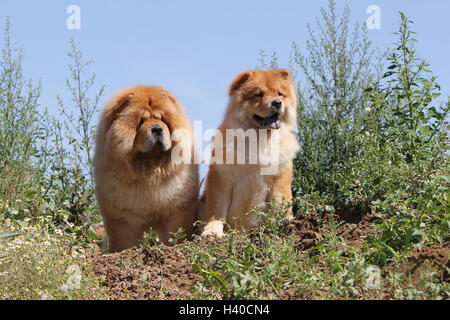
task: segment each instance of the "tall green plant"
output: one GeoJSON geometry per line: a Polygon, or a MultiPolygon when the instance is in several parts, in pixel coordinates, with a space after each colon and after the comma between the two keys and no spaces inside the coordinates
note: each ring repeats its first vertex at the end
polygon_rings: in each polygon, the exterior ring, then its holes
{"type": "Polygon", "coordinates": [[[71,96],[71,105],[66,105],[58,94],[57,98],[60,112],[64,119],[64,126],[66,137],[72,148],[71,156],[75,161],[75,165],[80,167],[80,169],[88,172],[91,183],[93,186],[93,178],[92,165],[94,141],[95,130],[94,117],[98,111],[99,101],[103,93],[105,86],[101,86],[97,93],[90,97],[90,92],[95,82],[96,74],[93,73],[85,79],[84,75],[87,68],[91,65],[93,61],[83,61],[82,52],[78,49],[74,39],[72,37],[71,42],[71,50],[68,54],[71,60],[69,67],[70,73],[70,78],[66,79],[66,86],[71,96]]]}
{"type": "Polygon", "coordinates": [[[300,196],[316,192],[323,196],[335,197],[338,193],[338,186],[336,182],[336,177],[348,169],[346,165],[347,161],[358,152],[359,148],[357,137],[361,129],[364,112],[367,102],[363,93],[365,88],[377,78],[372,58],[374,53],[367,35],[367,30],[365,26],[361,27],[356,23],[350,31],[350,9],[346,6],[342,15],[337,14],[334,1],[330,1],[328,10],[321,9],[321,20],[317,19],[317,29],[320,31],[316,34],[308,23],[307,28],[310,37],[306,44],[307,55],[302,53],[297,44],[293,42],[292,55],[292,68],[296,74],[304,74],[304,80],[299,82],[299,97],[298,138],[302,149],[295,162],[296,173],[293,185],[295,194],[300,196]]]}
{"type": "Polygon", "coordinates": [[[388,59],[389,64],[382,80],[374,83],[365,90],[369,102],[361,133],[358,137],[360,152],[349,160],[350,171],[346,175],[341,174],[337,180],[341,188],[341,193],[347,204],[362,201],[376,211],[383,213],[386,220],[378,226],[380,234],[374,236],[370,241],[372,249],[371,258],[376,263],[382,265],[396,258],[398,252],[419,245],[434,243],[442,244],[449,240],[449,229],[450,223],[448,191],[450,184],[449,138],[448,133],[450,128],[448,123],[450,107],[450,99],[439,101],[440,89],[425,60],[419,58],[414,46],[415,41],[411,27],[412,22],[400,11],[401,22],[399,30],[395,34],[398,39],[388,59]]]}
{"type": "MultiPolygon", "coordinates": [[[[448,171],[449,129],[448,119],[450,108],[450,98],[445,102],[436,100],[440,95],[440,87],[436,82],[436,77],[431,73],[425,60],[418,57],[414,44],[416,40],[412,37],[415,32],[411,30],[410,24],[413,23],[400,11],[401,21],[399,31],[395,33],[398,37],[395,47],[388,58],[389,65],[381,81],[375,83],[365,90],[370,103],[364,121],[364,125],[359,138],[359,143],[361,147],[359,158],[370,158],[373,165],[379,161],[374,155],[398,167],[402,165],[409,170],[414,171],[416,177],[426,177],[448,171]]],[[[421,184],[416,184],[414,179],[409,179],[409,189],[421,188],[421,184]]],[[[382,181],[385,175],[380,175],[378,180],[382,181]]]]}
{"type": "Polygon", "coordinates": [[[415,32],[411,30],[410,26],[413,22],[406,17],[404,13],[400,12],[401,20],[399,31],[395,33],[398,37],[394,50],[388,58],[389,65],[383,77],[385,83],[369,87],[367,91],[374,108],[373,113],[376,117],[382,133],[383,142],[397,143],[402,146],[400,152],[408,163],[429,159],[436,154],[436,150],[442,157],[442,148],[448,147],[448,121],[449,103],[440,103],[434,100],[440,96],[440,86],[436,83],[436,78],[428,68],[429,64],[423,59],[419,58],[413,43],[418,41],[412,37],[415,32]],[[430,77],[425,76],[428,72],[430,77]]]}
{"type": "MultiPolygon", "coordinates": [[[[85,62],[74,41],[71,42],[71,51],[68,55],[71,60],[69,67],[70,77],[66,82],[72,103],[64,103],[61,97],[57,95],[60,117],[53,115],[46,109],[41,108],[38,103],[40,85],[36,87],[31,82],[24,79],[22,72],[22,53],[16,49],[12,41],[8,19],[6,26],[4,47],[2,51],[0,70],[0,126],[2,130],[0,137],[0,202],[6,203],[0,207],[2,216],[13,219],[20,223],[45,215],[45,222],[51,226],[66,226],[73,229],[74,225],[89,227],[89,222],[94,221],[98,218],[93,186],[91,163],[94,140],[94,119],[104,86],[93,96],[91,91],[95,81],[95,73],[86,78],[85,73],[91,61],[85,62]]],[[[77,229],[80,233],[85,231],[77,229]]]]}
{"type": "Polygon", "coordinates": [[[0,127],[2,131],[0,135],[0,194],[6,198],[12,198],[20,194],[21,187],[33,174],[34,167],[32,162],[37,152],[37,143],[40,138],[39,115],[38,111],[41,88],[41,84],[35,85],[31,81],[24,78],[22,64],[22,51],[17,48],[12,38],[9,17],[5,25],[4,36],[0,59],[0,127]]]}
{"type": "Polygon", "coordinates": [[[66,79],[66,86],[70,95],[71,103],[65,103],[59,94],[57,100],[62,120],[55,121],[55,131],[54,140],[57,151],[52,172],[52,180],[57,182],[59,203],[60,201],[69,213],[69,220],[78,223],[82,223],[92,210],[96,211],[92,165],[95,129],[94,117],[97,115],[99,102],[104,90],[103,84],[96,93],[91,93],[96,79],[95,73],[86,76],[87,69],[93,61],[85,61],[80,50],[78,49],[74,39],[71,39],[71,50],[68,54],[71,62],[69,65],[70,77],[66,79]]]}

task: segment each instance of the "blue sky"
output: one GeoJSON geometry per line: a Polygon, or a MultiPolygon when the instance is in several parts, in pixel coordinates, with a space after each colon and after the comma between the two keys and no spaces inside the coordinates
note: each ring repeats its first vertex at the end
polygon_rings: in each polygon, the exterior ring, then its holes
{"type": "MultiPolygon", "coordinates": [[[[328,7],[328,0],[308,1],[233,1],[139,1],[135,0],[119,1],[104,0],[88,1],[81,0],[61,1],[42,0],[38,1],[2,0],[0,4],[0,21],[4,25],[6,17],[10,17],[14,39],[24,51],[23,65],[26,76],[37,80],[42,79],[43,89],[41,103],[56,112],[56,94],[68,99],[64,80],[70,75],[68,71],[70,40],[73,36],[85,58],[95,61],[89,69],[97,74],[97,86],[106,85],[102,104],[117,90],[137,83],[162,85],[174,93],[182,102],[191,121],[202,120],[204,129],[217,127],[221,122],[227,102],[227,88],[234,76],[242,70],[253,68],[258,64],[259,50],[265,50],[268,55],[276,50],[281,67],[287,67],[290,48],[293,40],[303,49],[307,38],[306,25],[309,21],[315,28],[315,18],[320,15],[320,7],[328,7]],[[66,10],[69,5],[78,5],[81,10],[81,30],[69,30],[66,26],[67,15],[66,10]]],[[[337,13],[342,12],[345,4],[351,7],[351,20],[364,23],[369,16],[365,11],[369,5],[378,5],[381,10],[381,30],[369,30],[368,34],[374,46],[385,48],[391,44],[395,38],[391,33],[398,30],[399,18],[398,11],[403,11],[415,22],[413,26],[418,40],[417,50],[431,65],[431,69],[438,78],[444,97],[450,93],[450,42],[447,37],[450,30],[450,1],[444,0],[419,1],[405,0],[387,1],[367,0],[337,0],[337,13]]]]}

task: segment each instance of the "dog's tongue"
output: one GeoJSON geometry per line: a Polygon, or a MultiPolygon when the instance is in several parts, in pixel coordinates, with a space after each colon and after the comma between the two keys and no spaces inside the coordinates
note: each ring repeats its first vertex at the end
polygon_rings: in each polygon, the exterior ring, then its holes
{"type": "Polygon", "coordinates": [[[280,121],[277,116],[278,115],[273,115],[273,116],[265,118],[264,117],[264,121],[265,125],[273,129],[279,129],[281,126],[280,121]]]}
{"type": "Polygon", "coordinates": [[[281,127],[280,120],[277,119],[277,120],[269,125],[271,127],[269,128],[278,129],[281,127]]]}

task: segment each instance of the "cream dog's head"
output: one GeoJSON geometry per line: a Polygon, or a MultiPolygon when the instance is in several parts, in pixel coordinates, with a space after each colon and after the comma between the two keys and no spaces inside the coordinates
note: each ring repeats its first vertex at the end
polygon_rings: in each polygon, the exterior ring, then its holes
{"type": "Polygon", "coordinates": [[[230,111],[239,115],[243,115],[247,128],[268,129],[278,129],[286,125],[290,127],[295,126],[296,120],[296,112],[297,102],[294,81],[289,71],[285,69],[277,70],[249,70],[239,73],[232,83],[229,92],[231,99],[230,111]]]}

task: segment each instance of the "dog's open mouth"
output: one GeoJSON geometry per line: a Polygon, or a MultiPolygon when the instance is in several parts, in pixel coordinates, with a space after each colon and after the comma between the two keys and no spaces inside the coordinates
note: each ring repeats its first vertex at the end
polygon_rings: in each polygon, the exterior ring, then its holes
{"type": "Polygon", "coordinates": [[[273,116],[267,117],[264,118],[257,115],[254,115],[254,118],[261,126],[273,129],[278,129],[281,127],[281,123],[279,117],[278,119],[278,114],[274,114],[273,116]]]}

